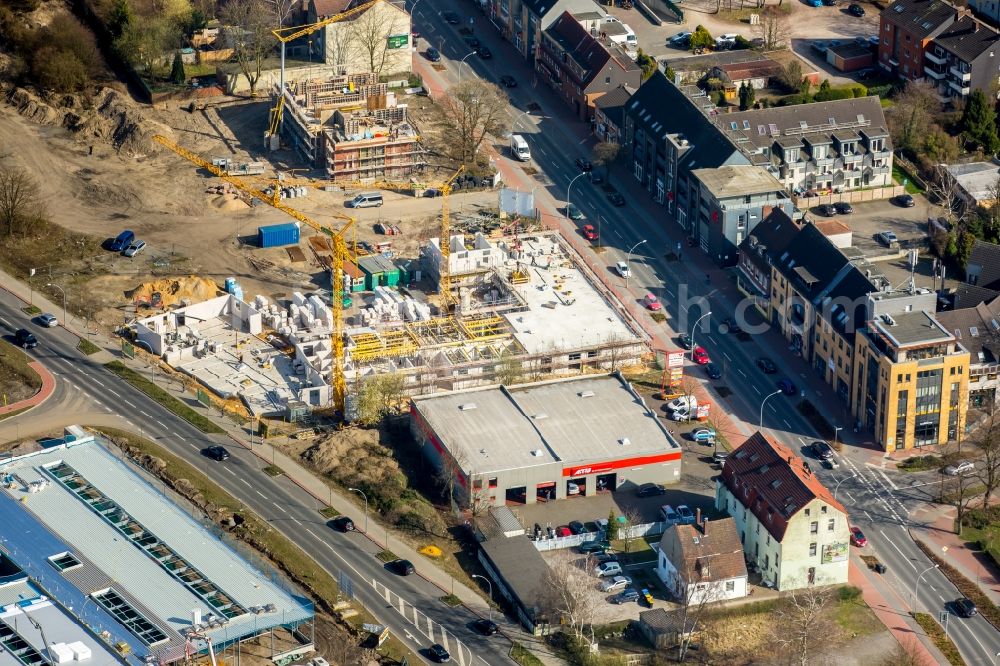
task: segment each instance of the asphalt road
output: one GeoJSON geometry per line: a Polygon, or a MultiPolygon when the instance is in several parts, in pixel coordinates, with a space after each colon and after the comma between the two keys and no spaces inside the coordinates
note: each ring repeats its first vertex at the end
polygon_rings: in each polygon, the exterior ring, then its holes
{"type": "MultiPolygon", "coordinates": [[[[419,0],[415,26],[447,55],[460,58],[468,51],[457,29],[470,27],[468,17],[474,17],[474,34],[493,51],[494,59],[485,62],[474,56],[465,61],[480,76],[495,83],[503,73],[515,76],[520,86],[507,90],[512,104],[513,130],[526,137],[532,152],[532,162],[545,176],[535,179],[562,207],[569,198],[589,219],[576,222],[557,218],[565,235],[573,236],[584,223],[600,224],[601,239],[607,250],[596,256],[610,271],[617,261],[629,259],[629,249],[641,243],[631,255],[632,280],[619,280],[618,296],[625,302],[651,292],[663,302],[668,318],[659,342],[665,348],[678,348],[671,340],[678,332],[690,332],[696,319],[710,310],[709,325],[695,334],[696,343],[704,346],[724,373],[721,383],[733,392],[724,399],[705,381],[718,406],[749,425],[762,420],[765,432],[809,458],[806,447],[817,435],[807,420],[794,408],[794,400],[780,394],[765,400],[778,378],[790,377],[809,400],[823,408],[834,425],[851,426],[833,390],[821,383],[805,363],[789,354],[787,341],[764,325],[756,332],[747,326],[762,323],[756,312],[746,309],[740,325],[755,335],[743,343],[722,325],[722,320],[737,313],[741,299],[727,275],[707,266],[698,249],[688,247],[678,226],[666,221],[664,211],[639,189],[623,165],[612,172],[612,181],[628,200],[624,208],[614,208],[600,189],[584,177],[569,185],[579,172],[575,159],[589,156],[592,142],[574,131],[569,107],[544,85],[532,85],[535,74],[472,3],[449,0],[419,0]],[[780,368],[776,375],[765,375],[756,367],[757,356],[769,356],[780,368]],[[451,9],[464,18],[460,27],[434,20],[439,12],[451,9]],[[680,244],[682,261],[666,261],[664,256],[680,244]]],[[[917,494],[901,492],[886,474],[865,463],[871,452],[845,447],[838,470],[827,470],[814,459],[811,466],[826,486],[837,490],[853,521],[864,529],[876,553],[889,567],[888,581],[896,591],[898,607],[904,613],[910,608],[914,585],[918,582],[916,606],[938,617],[960,594],[937,569],[920,575],[932,564],[912,540],[908,528],[917,524],[909,515],[922,501],[917,494]]],[[[992,664],[1000,651],[1000,633],[980,616],[964,620],[950,612],[947,619],[950,634],[968,664],[992,664]]],[[[452,62],[443,78],[453,83],[469,70],[452,62]]],[[[707,381],[702,369],[689,362],[684,373],[707,381]]],[[[730,439],[741,442],[741,434],[731,433],[730,439]]]]}
{"type": "MultiPolygon", "coordinates": [[[[437,641],[451,652],[453,661],[464,666],[513,663],[507,656],[512,643],[501,635],[485,639],[469,626],[479,617],[462,607],[450,608],[440,601],[441,590],[418,575],[402,577],[390,572],[376,556],[381,549],[360,533],[341,533],[329,527],[319,511],[326,506],[283,476],[272,477],[261,470],[267,463],[225,436],[206,435],[75,349],[79,339],[62,328],[45,329],[28,322],[28,318],[20,309],[24,304],[8,292],[0,290],[0,329],[6,337],[24,326],[36,332],[40,345],[29,352],[56,376],[56,393],[37,411],[54,410],[67,414],[88,407],[123,416],[130,430],[152,440],[207,473],[221,487],[295,543],[352,592],[354,598],[416,653],[437,641]],[[225,444],[233,456],[227,461],[219,463],[201,456],[201,450],[213,444],[225,444]]],[[[503,629],[518,632],[517,626],[508,624],[503,629]]],[[[36,412],[18,418],[33,418],[36,412]]]]}

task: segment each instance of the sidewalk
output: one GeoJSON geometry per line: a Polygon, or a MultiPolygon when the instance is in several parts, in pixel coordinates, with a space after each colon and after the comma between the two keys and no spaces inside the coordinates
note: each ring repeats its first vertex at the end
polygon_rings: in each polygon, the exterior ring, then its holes
{"type": "Polygon", "coordinates": [[[975,581],[978,587],[996,604],[1000,605],[1000,580],[996,567],[987,553],[970,549],[954,531],[955,510],[953,506],[939,507],[938,513],[927,528],[911,528],[911,531],[944,560],[971,581],[975,581]]]}
{"type": "Polygon", "coordinates": [[[55,380],[52,374],[40,362],[32,361],[27,364],[40,377],[42,384],[38,391],[31,397],[21,401],[0,407],[0,416],[17,412],[23,410],[27,410],[42,404],[52,395],[55,389],[55,380]]]}

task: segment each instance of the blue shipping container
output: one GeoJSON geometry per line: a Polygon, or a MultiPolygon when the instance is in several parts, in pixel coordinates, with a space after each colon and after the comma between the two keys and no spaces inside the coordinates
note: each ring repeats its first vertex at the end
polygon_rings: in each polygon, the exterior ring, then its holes
{"type": "Polygon", "coordinates": [[[258,246],[262,248],[276,247],[286,245],[299,244],[300,234],[299,226],[294,223],[286,223],[276,225],[262,226],[258,228],[258,246]]]}

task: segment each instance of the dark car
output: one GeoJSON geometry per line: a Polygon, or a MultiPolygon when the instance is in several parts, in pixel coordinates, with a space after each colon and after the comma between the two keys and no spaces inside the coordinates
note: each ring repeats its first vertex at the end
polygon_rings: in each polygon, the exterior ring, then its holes
{"type": "Polygon", "coordinates": [[[787,378],[783,378],[777,382],[777,387],[783,394],[792,396],[796,395],[797,391],[797,387],[791,380],[787,378]]]}
{"type": "Polygon", "coordinates": [[[683,333],[677,337],[678,344],[685,350],[690,350],[692,347],[692,341],[690,335],[683,333]]]}
{"type": "Polygon", "coordinates": [[[440,53],[436,48],[431,47],[426,50],[425,55],[428,61],[433,62],[438,62],[442,59],[440,53]]]}
{"type": "Polygon", "coordinates": [[[864,8],[860,5],[856,4],[851,4],[848,8],[848,13],[853,16],[857,17],[861,17],[865,16],[865,12],[864,8]]]}
{"type": "Polygon", "coordinates": [[[964,618],[970,618],[977,614],[978,610],[974,602],[970,599],[966,597],[962,597],[954,602],[954,606],[958,615],[964,618]]]}
{"type": "Polygon", "coordinates": [[[498,625],[492,621],[487,619],[479,619],[473,623],[474,628],[483,635],[490,636],[497,634],[499,630],[498,625]]]}
{"type": "Polygon", "coordinates": [[[728,329],[729,332],[736,334],[742,333],[742,330],[738,323],[734,317],[729,317],[724,320],[723,323],[728,329]]]}
{"type": "Polygon", "coordinates": [[[457,25],[461,22],[459,17],[456,12],[450,11],[444,11],[441,15],[448,24],[457,25]]]}
{"type": "Polygon", "coordinates": [[[707,375],[710,379],[720,379],[722,375],[722,371],[715,363],[710,363],[705,366],[705,370],[707,375]]]}
{"type": "Polygon", "coordinates": [[[838,0],[823,0],[823,4],[826,6],[836,6],[839,4],[838,0]]]}
{"type": "Polygon", "coordinates": [[[593,167],[592,163],[590,161],[583,158],[578,158],[575,162],[576,166],[583,172],[588,173],[592,171],[593,167]]]}
{"type": "Polygon", "coordinates": [[[203,454],[207,457],[220,462],[229,459],[231,455],[226,448],[220,445],[215,445],[205,449],[203,454]]]}
{"type": "Polygon", "coordinates": [[[481,41],[475,37],[471,36],[465,38],[465,42],[470,48],[474,49],[478,49],[481,45],[481,41]]]}
{"type": "Polygon", "coordinates": [[[833,205],[827,204],[822,204],[818,206],[817,205],[816,209],[818,213],[824,216],[830,217],[836,215],[836,210],[833,205]]]}
{"type": "Polygon", "coordinates": [[[26,329],[20,329],[15,332],[14,336],[17,345],[25,349],[30,349],[38,346],[37,338],[31,332],[26,329]]]}
{"type": "Polygon", "coordinates": [[[896,196],[892,200],[898,205],[902,207],[912,207],[916,204],[913,198],[910,194],[904,194],[896,196]]]}
{"type": "Polygon", "coordinates": [[[596,171],[591,171],[589,177],[590,181],[594,184],[599,184],[604,182],[604,177],[600,173],[596,171]]]}
{"type": "Polygon", "coordinates": [[[434,661],[438,663],[444,663],[450,661],[450,654],[441,644],[432,644],[428,650],[428,656],[434,661]]]}
{"type": "Polygon", "coordinates": [[[415,568],[410,561],[403,559],[398,559],[389,563],[389,567],[397,574],[403,576],[407,576],[415,573],[415,568]]]}
{"type": "Polygon", "coordinates": [[[499,78],[501,85],[507,88],[512,88],[517,87],[517,81],[513,76],[509,75],[503,75],[499,78]]]}
{"type": "Polygon", "coordinates": [[[777,368],[773,361],[766,357],[760,357],[755,361],[759,369],[766,374],[773,374],[777,372],[777,368]]]}
{"type": "Polygon", "coordinates": [[[609,543],[605,541],[598,541],[588,541],[583,543],[578,547],[578,551],[583,554],[593,553],[594,554],[601,554],[606,552],[610,547],[609,543]]]}
{"type": "Polygon", "coordinates": [[[644,483],[638,487],[636,494],[639,497],[646,497],[657,496],[665,494],[666,490],[662,485],[651,483],[644,483]]]}
{"type": "Polygon", "coordinates": [[[633,588],[629,588],[611,598],[611,602],[617,604],[627,603],[637,601],[639,600],[640,596],[639,592],[633,588]]]}
{"type": "Polygon", "coordinates": [[[585,534],[589,533],[589,531],[584,524],[580,521],[572,521],[568,523],[568,526],[573,535],[585,534]]]}
{"type": "Polygon", "coordinates": [[[349,532],[355,530],[355,526],[352,520],[346,516],[338,516],[332,521],[332,525],[341,532],[349,532]]]}
{"type": "Polygon", "coordinates": [[[839,214],[852,214],[854,211],[852,206],[847,202],[838,202],[834,204],[835,211],[839,214]]]}
{"type": "Polygon", "coordinates": [[[625,197],[620,193],[616,191],[613,191],[608,193],[607,197],[611,204],[616,207],[623,207],[626,203],[625,197]]]}
{"type": "Polygon", "coordinates": [[[483,46],[477,49],[477,55],[482,59],[492,59],[492,53],[488,47],[483,46]]]}
{"type": "Polygon", "coordinates": [[[820,441],[814,441],[811,445],[811,451],[816,457],[822,460],[829,460],[834,457],[834,453],[831,447],[826,442],[820,441]]]}

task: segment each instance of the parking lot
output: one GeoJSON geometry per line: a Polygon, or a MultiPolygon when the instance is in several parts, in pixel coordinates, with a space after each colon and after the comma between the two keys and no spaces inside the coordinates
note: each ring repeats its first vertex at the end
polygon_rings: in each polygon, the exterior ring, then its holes
{"type": "MultiPolygon", "coordinates": [[[[874,238],[882,231],[893,231],[901,243],[906,245],[908,241],[921,240],[927,236],[927,217],[937,217],[940,209],[930,204],[923,196],[915,196],[915,206],[908,208],[899,206],[889,200],[877,201],[853,205],[854,213],[825,217],[814,207],[808,209],[809,218],[817,222],[834,219],[839,220],[851,228],[853,233],[852,244],[867,256],[884,256],[892,252],[874,238]]],[[[805,206],[805,200],[800,200],[800,207],[805,206]]]]}

